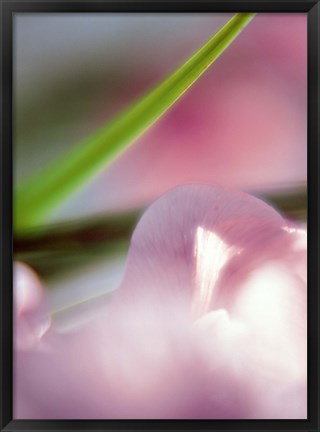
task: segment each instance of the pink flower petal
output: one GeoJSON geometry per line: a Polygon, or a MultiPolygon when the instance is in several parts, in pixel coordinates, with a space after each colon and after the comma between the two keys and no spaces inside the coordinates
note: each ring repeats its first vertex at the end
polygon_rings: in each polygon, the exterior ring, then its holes
{"type": "Polygon", "coordinates": [[[126,273],[122,284],[104,310],[91,321],[70,334],[58,334],[53,328],[29,351],[17,351],[17,417],[60,418],[306,418],[306,273],[305,262],[306,246],[302,232],[287,224],[277,212],[265,203],[244,193],[206,185],[187,185],[176,188],[159,199],[145,212],[132,237],[126,273]],[[22,404],[27,398],[29,406],[22,404]]]}
{"type": "Polygon", "coordinates": [[[173,295],[188,298],[188,303],[199,286],[194,276],[203,278],[205,273],[197,271],[203,260],[210,261],[204,264],[215,286],[222,269],[216,260],[227,259],[228,271],[224,279],[231,278],[235,272],[232,267],[232,256],[237,263],[237,273],[243,274],[266,255],[280,255],[273,247],[275,241],[288,241],[282,227],[286,224],[279,214],[269,206],[257,199],[241,192],[203,185],[187,185],[175,188],[154,203],[142,217],[133,235],[128,259],[127,276],[123,284],[122,292],[129,296],[144,296],[153,291],[166,300],[173,295]]]}
{"type": "Polygon", "coordinates": [[[156,314],[162,304],[165,310],[182,307],[192,320],[196,320],[197,338],[200,342],[199,352],[203,351],[203,358],[199,360],[207,374],[205,379],[214,384],[221,383],[213,394],[200,399],[205,401],[201,416],[228,418],[238,416],[248,418],[306,418],[306,232],[291,227],[270,207],[249,195],[216,187],[191,185],[178,187],[166,194],[150,207],[141,220],[133,236],[121,300],[129,299],[132,304],[149,294],[156,314]],[[229,399],[215,399],[221,391],[229,399]],[[286,404],[280,403],[285,394],[286,404]],[[202,322],[209,328],[204,331],[202,322]],[[261,396],[261,387],[266,390],[261,396]]]}
{"type": "Polygon", "coordinates": [[[43,309],[43,291],[41,283],[35,272],[25,264],[19,262],[14,265],[13,281],[14,279],[14,315],[15,319],[14,336],[14,343],[20,348],[29,348],[35,345],[38,340],[40,339],[50,326],[50,321],[43,309]]]}

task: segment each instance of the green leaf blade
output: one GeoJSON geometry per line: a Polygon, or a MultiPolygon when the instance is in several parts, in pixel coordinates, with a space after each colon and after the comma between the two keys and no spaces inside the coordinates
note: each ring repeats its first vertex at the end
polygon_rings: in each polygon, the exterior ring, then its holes
{"type": "Polygon", "coordinates": [[[15,230],[19,232],[42,223],[50,212],[100,170],[108,165],[170,108],[225,50],[252,19],[255,14],[251,13],[238,13],[217,33],[187,61],[171,75],[113,121],[105,126],[59,160],[53,163],[43,171],[32,177],[29,181],[16,191],[14,198],[15,208],[15,230]]]}

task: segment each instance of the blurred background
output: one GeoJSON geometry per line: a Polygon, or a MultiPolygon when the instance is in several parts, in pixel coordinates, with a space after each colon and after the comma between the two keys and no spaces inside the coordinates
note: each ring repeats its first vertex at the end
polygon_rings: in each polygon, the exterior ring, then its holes
{"type": "MultiPolygon", "coordinates": [[[[143,209],[165,191],[179,184],[192,183],[218,184],[248,191],[268,201],[289,218],[306,224],[307,139],[307,19],[305,14],[258,14],[242,33],[200,79],[165,115],[110,166],[103,170],[48,217],[46,233],[15,238],[15,257],[32,266],[44,281],[48,291],[48,306],[59,315],[61,324],[67,322],[70,308],[82,310],[84,300],[96,298],[118,286],[122,278],[130,236],[143,209]]],[[[222,14],[27,14],[14,15],[14,186],[22,184],[30,175],[78,144],[171,72],[193,53],[230,19],[232,15],[222,14]]]]}

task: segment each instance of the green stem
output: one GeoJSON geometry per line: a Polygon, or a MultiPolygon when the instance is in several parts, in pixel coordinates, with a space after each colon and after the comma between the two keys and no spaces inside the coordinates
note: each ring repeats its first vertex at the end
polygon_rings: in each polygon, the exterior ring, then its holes
{"type": "Polygon", "coordinates": [[[37,174],[21,187],[17,191],[14,198],[14,222],[16,232],[43,223],[50,212],[70,195],[81,187],[83,183],[111,162],[173,105],[185,92],[223,52],[239,34],[255,15],[251,13],[238,13],[231,20],[186,62],[164,81],[117,118],[80,144],[77,148],[65,155],[59,160],[47,167],[41,172],[37,174]]]}

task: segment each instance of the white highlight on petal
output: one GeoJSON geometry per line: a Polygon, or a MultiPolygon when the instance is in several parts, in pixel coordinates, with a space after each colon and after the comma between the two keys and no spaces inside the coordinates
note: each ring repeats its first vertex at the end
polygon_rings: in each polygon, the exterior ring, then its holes
{"type": "Polygon", "coordinates": [[[44,308],[44,296],[42,284],[38,276],[30,267],[23,263],[19,262],[14,264],[14,326],[14,346],[20,350],[26,350],[34,348],[50,328],[51,320],[44,308]]]}
{"type": "Polygon", "coordinates": [[[299,289],[299,283],[286,267],[277,262],[270,262],[252,273],[249,279],[242,288],[242,294],[234,306],[233,313],[236,317],[248,325],[252,330],[252,341],[255,340],[252,352],[255,364],[264,369],[270,379],[285,380],[298,378],[300,374],[305,372],[306,368],[301,368],[302,363],[305,367],[306,355],[306,328],[303,318],[305,311],[305,293],[299,289]]]}
{"type": "Polygon", "coordinates": [[[302,235],[307,236],[307,232],[304,230],[300,228],[286,226],[282,228],[285,229],[283,230],[289,233],[297,233],[302,235]]]}
{"type": "Polygon", "coordinates": [[[216,234],[199,226],[196,231],[195,246],[194,245],[195,267],[195,290],[192,305],[192,317],[196,319],[205,314],[209,309],[214,294],[214,290],[222,269],[226,263],[235,252],[235,248],[229,246],[216,234]]]}
{"type": "Polygon", "coordinates": [[[283,227],[283,230],[295,236],[295,240],[294,247],[295,250],[302,249],[306,249],[307,247],[307,233],[306,229],[304,229],[293,227],[285,226],[287,227],[283,227]]]}
{"type": "Polygon", "coordinates": [[[14,263],[14,296],[15,310],[18,315],[30,311],[35,310],[40,304],[42,300],[43,295],[42,290],[41,283],[35,272],[28,266],[21,262],[14,263]]]}

